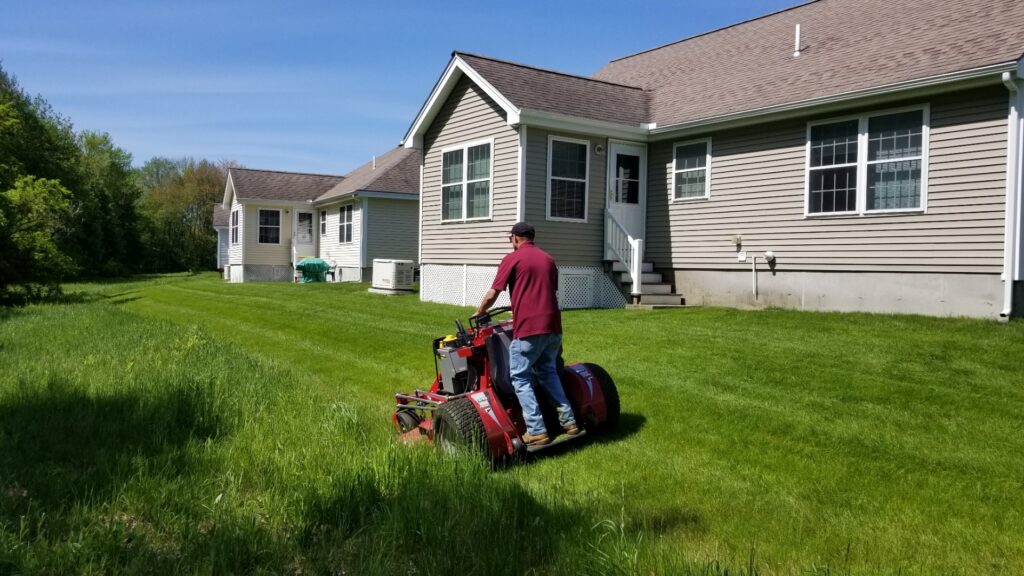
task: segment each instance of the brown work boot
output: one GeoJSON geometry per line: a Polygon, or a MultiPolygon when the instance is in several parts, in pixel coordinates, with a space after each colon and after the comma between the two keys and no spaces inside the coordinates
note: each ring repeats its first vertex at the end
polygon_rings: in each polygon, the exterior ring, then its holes
{"type": "Polygon", "coordinates": [[[575,423],[571,424],[563,426],[565,434],[569,436],[574,436],[579,435],[581,431],[575,423]]]}
{"type": "Polygon", "coordinates": [[[543,433],[535,435],[527,433],[522,436],[523,440],[527,446],[541,446],[549,444],[550,440],[547,433],[543,433]]]}

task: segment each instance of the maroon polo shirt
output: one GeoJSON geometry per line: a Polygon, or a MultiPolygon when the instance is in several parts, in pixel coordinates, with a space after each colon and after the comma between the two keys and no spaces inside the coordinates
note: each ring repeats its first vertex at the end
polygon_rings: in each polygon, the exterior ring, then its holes
{"type": "Polygon", "coordinates": [[[500,292],[508,287],[513,311],[513,330],[515,339],[531,336],[545,334],[562,334],[562,328],[560,314],[556,294],[558,283],[558,272],[553,258],[530,241],[526,241],[518,248],[504,257],[498,269],[492,288],[500,292]]]}

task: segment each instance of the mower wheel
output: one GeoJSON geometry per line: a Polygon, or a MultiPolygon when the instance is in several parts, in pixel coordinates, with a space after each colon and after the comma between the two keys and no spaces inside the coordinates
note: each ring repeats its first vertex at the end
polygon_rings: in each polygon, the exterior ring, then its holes
{"type": "Polygon", "coordinates": [[[600,366],[595,364],[585,363],[584,366],[595,376],[599,383],[605,403],[606,409],[606,417],[604,421],[599,423],[597,427],[598,431],[603,432],[607,432],[615,429],[618,423],[620,415],[620,401],[616,386],[610,375],[600,366]]]}
{"type": "Polygon", "coordinates": [[[434,441],[444,452],[455,452],[461,450],[468,449],[479,452],[490,459],[485,429],[481,417],[474,404],[467,398],[459,398],[441,404],[435,413],[434,420],[434,441]]]}
{"type": "Polygon", "coordinates": [[[396,419],[399,428],[402,433],[408,432],[418,427],[419,423],[419,419],[416,414],[409,410],[399,410],[396,414],[396,419]]]}

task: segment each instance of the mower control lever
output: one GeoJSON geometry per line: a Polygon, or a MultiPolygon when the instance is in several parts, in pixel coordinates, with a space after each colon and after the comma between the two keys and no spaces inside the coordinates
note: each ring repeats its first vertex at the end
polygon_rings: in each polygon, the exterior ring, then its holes
{"type": "Polygon", "coordinates": [[[456,319],[455,321],[457,329],[456,336],[457,334],[457,341],[459,346],[466,346],[471,344],[472,340],[469,334],[460,320],[456,319]]]}

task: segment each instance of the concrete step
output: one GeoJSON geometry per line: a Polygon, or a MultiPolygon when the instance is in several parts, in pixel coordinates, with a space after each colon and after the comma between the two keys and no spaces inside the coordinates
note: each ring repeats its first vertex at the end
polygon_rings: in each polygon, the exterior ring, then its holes
{"type": "MultiPolygon", "coordinates": [[[[662,283],[663,278],[661,273],[643,272],[641,275],[643,285],[662,283]]],[[[628,272],[620,272],[619,275],[620,282],[627,285],[632,283],[632,279],[630,277],[628,272]]]]}
{"type": "Polygon", "coordinates": [[[672,294],[672,287],[670,284],[658,283],[654,283],[650,284],[642,284],[642,297],[648,294],[657,295],[672,294]]]}
{"type": "MultiPolygon", "coordinates": [[[[626,266],[620,261],[612,261],[612,272],[628,272],[626,266]]],[[[641,272],[653,272],[653,264],[648,262],[643,262],[641,268],[641,272]]]]}
{"type": "Polygon", "coordinates": [[[648,293],[640,295],[640,305],[674,305],[676,306],[683,305],[685,301],[682,295],[673,293],[660,294],[648,293]]]}

